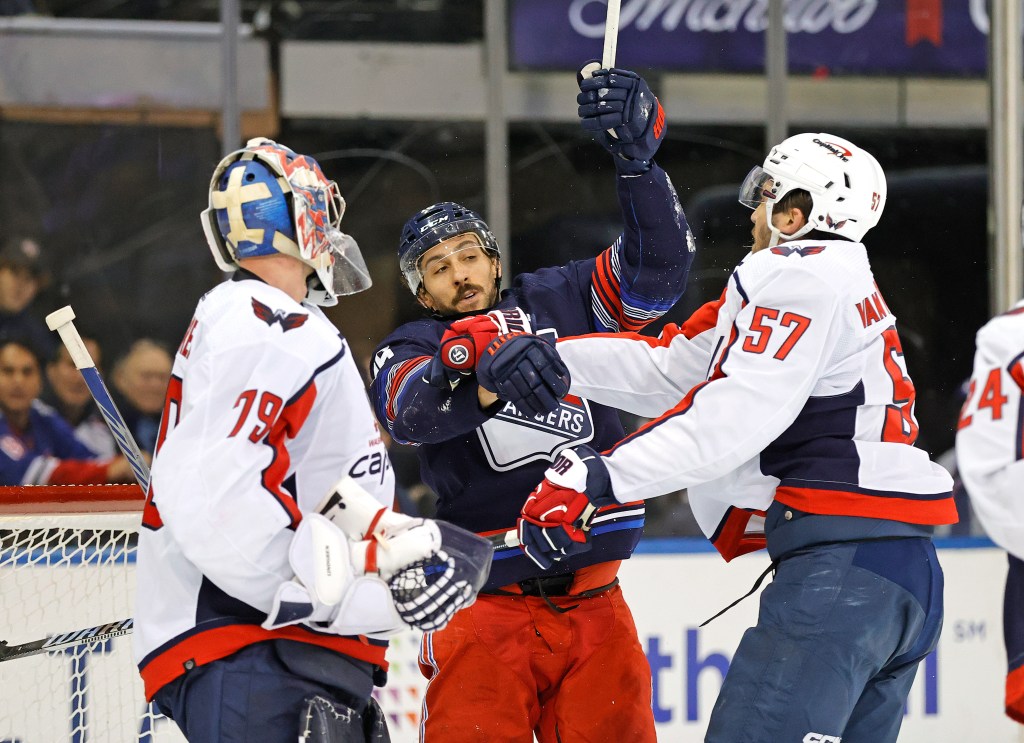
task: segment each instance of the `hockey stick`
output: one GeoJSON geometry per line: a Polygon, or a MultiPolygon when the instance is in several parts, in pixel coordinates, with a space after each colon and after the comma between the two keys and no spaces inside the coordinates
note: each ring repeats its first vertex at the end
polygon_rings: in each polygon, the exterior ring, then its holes
{"type": "Polygon", "coordinates": [[[131,634],[133,626],[133,619],[129,618],[120,621],[57,635],[47,638],[9,647],[6,641],[0,641],[0,662],[56,650],[76,645],[102,642],[114,637],[131,634]]]}
{"type": "MultiPolygon", "coordinates": [[[[606,0],[607,4],[604,43],[601,63],[592,62],[584,66],[579,73],[584,77],[591,77],[597,69],[610,69],[614,67],[617,49],[617,41],[621,0],[606,0]]],[[[612,129],[607,129],[607,133],[614,138],[618,138],[612,129]]]]}
{"type": "Polygon", "coordinates": [[[47,315],[46,322],[49,328],[59,334],[76,367],[80,372],[114,437],[119,448],[127,459],[143,492],[148,492],[149,470],[136,443],[108,391],[80,335],[74,325],[75,314],[72,308],[68,305],[47,315]]]}
{"type": "MultiPolygon", "coordinates": [[[[75,314],[71,306],[66,306],[46,316],[47,326],[59,334],[73,361],[80,372],[112,433],[119,448],[128,460],[139,484],[144,493],[148,490],[149,470],[135,441],[109,393],[80,335],[74,325],[75,314]]],[[[10,647],[5,640],[0,640],[0,662],[42,653],[71,646],[96,643],[131,633],[133,629],[133,617],[105,624],[62,634],[10,647]]]]}

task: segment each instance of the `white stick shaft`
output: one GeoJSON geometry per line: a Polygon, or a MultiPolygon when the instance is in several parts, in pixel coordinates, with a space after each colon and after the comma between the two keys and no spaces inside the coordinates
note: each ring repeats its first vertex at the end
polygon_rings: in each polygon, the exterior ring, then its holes
{"type": "Polygon", "coordinates": [[[602,65],[603,69],[611,69],[615,64],[618,31],[620,12],[620,0],[607,0],[607,8],[602,65]]]}
{"type": "Polygon", "coordinates": [[[71,306],[66,306],[46,316],[47,326],[58,333],[87,385],[91,394],[113,435],[117,445],[128,461],[143,492],[148,492],[149,469],[132,435],[97,370],[95,364],[73,322],[75,314],[71,306]]]}

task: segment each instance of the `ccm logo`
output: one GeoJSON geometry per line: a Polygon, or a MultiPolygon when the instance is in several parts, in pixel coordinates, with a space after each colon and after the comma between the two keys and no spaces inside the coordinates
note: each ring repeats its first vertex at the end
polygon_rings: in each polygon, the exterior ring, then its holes
{"type": "Polygon", "coordinates": [[[841,743],[841,737],[812,732],[805,735],[801,743],[841,743]]]}

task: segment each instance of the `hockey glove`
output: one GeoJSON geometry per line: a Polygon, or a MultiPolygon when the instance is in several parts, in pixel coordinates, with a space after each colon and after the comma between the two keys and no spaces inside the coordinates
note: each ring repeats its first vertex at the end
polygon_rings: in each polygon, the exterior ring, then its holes
{"type": "Polygon", "coordinates": [[[623,69],[597,69],[590,77],[584,77],[582,72],[577,75],[580,92],[577,97],[579,115],[583,129],[592,133],[596,141],[613,155],[617,171],[624,175],[638,175],[650,170],[650,162],[667,133],[667,124],[662,106],[643,79],[634,72],[623,69]]]}
{"type": "Polygon", "coordinates": [[[477,366],[477,382],[485,389],[495,393],[499,399],[513,403],[518,410],[527,416],[536,416],[548,413],[558,408],[559,400],[566,395],[570,387],[570,374],[557,352],[553,341],[534,334],[511,334],[499,336],[488,345],[477,366]]]}
{"type": "Polygon", "coordinates": [[[518,523],[518,534],[521,547],[528,557],[543,569],[548,569],[557,561],[588,551],[591,547],[589,536],[591,522],[599,507],[613,504],[617,502],[612,492],[608,473],[601,456],[590,447],[585,445],[563,451],[545,473],[545,478],[531,494],[524,505],[518,523]]]}
{"type": "Polygon", "coordinates": [[[487,314],[470,316],[453,322],[441,338],[439,349],[431,361],[426,374],[426,381],[432,386],[441,388],[448,387],[454,389],[462,378],[473,373],[480,358],[489,343],[499,335],[516,332],[531,332],[532,328],[530,317],[517,307],[509,310],[493,310],[487,314]]]}

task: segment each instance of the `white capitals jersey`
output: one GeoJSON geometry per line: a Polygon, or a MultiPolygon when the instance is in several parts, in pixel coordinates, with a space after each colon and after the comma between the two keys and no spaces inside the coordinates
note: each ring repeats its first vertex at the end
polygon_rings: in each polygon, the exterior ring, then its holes
{"type": "Polygon", "coordinates": [[[726,558],[763,546],[763,539],[743,534],[753,513],[764,512],[774,499],[809,513],[881,518],[917,524],[955,523],[950,476],[913,444],[917,436],[914,388],[906,369],[894,317],[875,284],[864,246],[858,242],[802,240],[749,254],[733,273],[720,300],[701,308],[683,327],[668,326],[659,339],[622,335],[587,336],[560,340],[557,347],[572,375],[571,393],[654,420],[605,453],[615,498],[624,503],[687,488],[693,513],[704,531],[726,558]]]}
{"type": "Polygon", "coordinates": [[[992,319],[977,332],[973,372],[959,422],[955,448],[959,473],[974,508],[986,531],[995,542],[1019,559],[1024,559],[1024,397],[1024,300],[1007,312],[992,319]]]}
{"type": "Polygon", "coordinates": [[[279,585],[293,577],[287,555],[294,531],[304,513],[311,512],[343,475],[348,474],[389,508],[394,498],[393,473],[350,348],[318,307],[295,302],[287,294],[254,278],[223,282],[202,298],[175,358],[152,473],[151,486],[139,538],[134,648],[149,697],[188,668],[223,657],[253,642],[282,638],[330,647],[369,662],[383,663],[383,646],[292,626],[271,632],[260,628],[279,585]]]}

